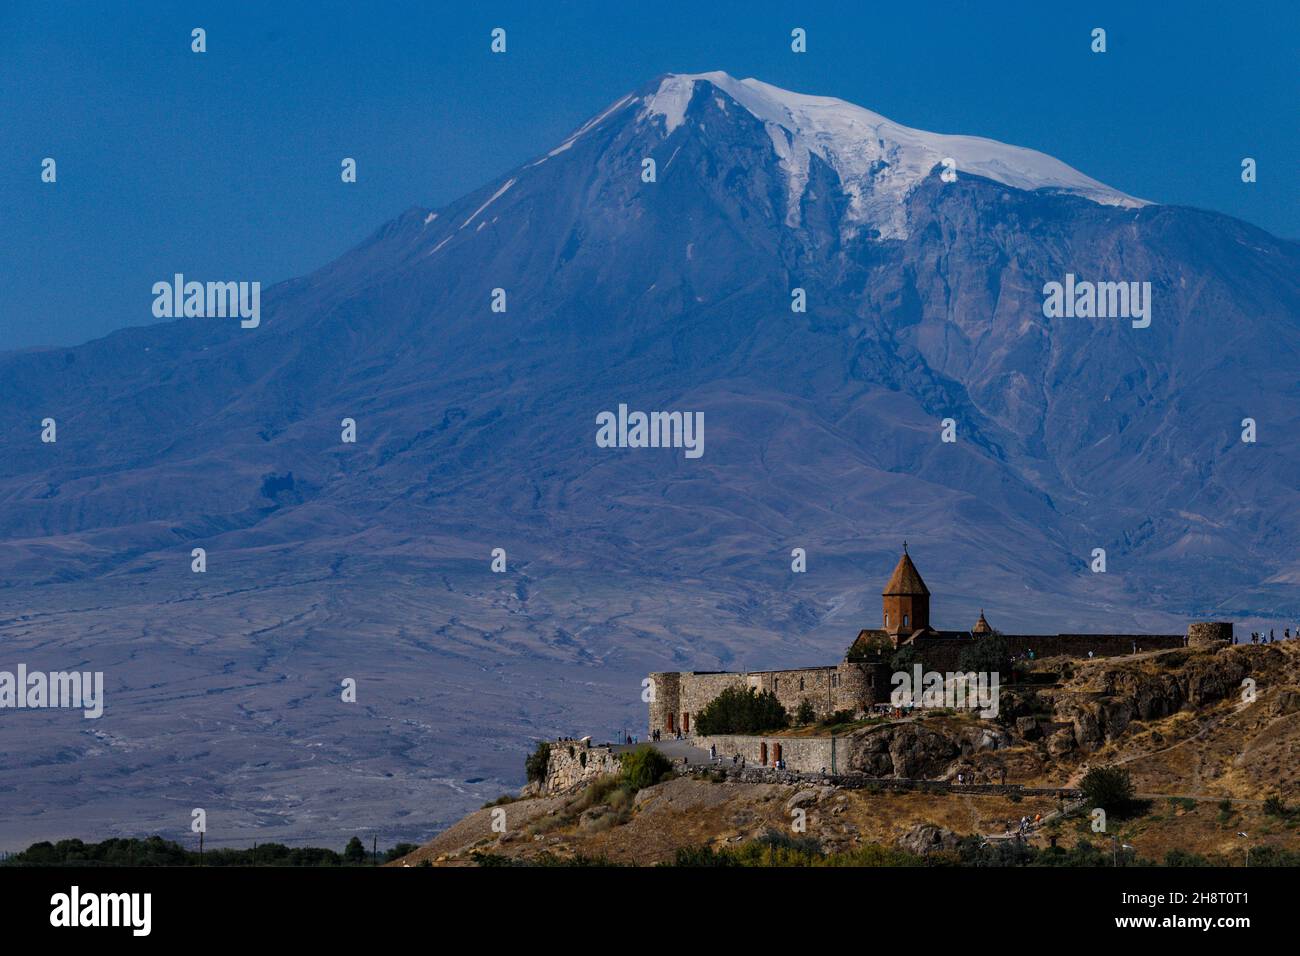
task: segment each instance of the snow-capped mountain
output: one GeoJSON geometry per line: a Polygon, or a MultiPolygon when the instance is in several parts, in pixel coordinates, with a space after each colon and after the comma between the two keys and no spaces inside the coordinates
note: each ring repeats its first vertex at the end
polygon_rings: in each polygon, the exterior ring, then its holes
{"type": "MultiPolygon", "coordinates": [[[[940,165],[949,160],[957,172],[976,175],[1022,190],[1055,189],[1109,205],[1136,207],[1147,204],[1098,182],[1045,154],[979,137],[937,134],[905,127],[871,111],[839,99],[793,93],[751,78],[739,81],[723,72],[666,76],[641,105],[640,118],[661,117],[665,136],[669,136],[686,121],[686,111],[698,88],[715,96],[719,109],[726,111],[729,103],[741,107],[763,124],[786,176],[787,223],[797,226],[811,159],[814,155],[832,167],[850,201],[848,224],[873,230],[881,239],[906,237],[905,202],[910,193],[940,165]]],[[[611,112],[629,104],[625,98],[611,112]]]]}
{"type": "Polygon", "coordinates": [[[1300,614],[1300,444],[1300,250],[1227,216],[1130,199],[1041,154],[979,139],[919,133],[842,103],[708,74],[660,78],[618,99],[562,141],[445,208],[414,208],[320,271],[264,291],[260,326],[197,317],[125,330],[82,346],[0,355],[0,630],[7,664],[105,671],[107,705],[92,734],[47,712],[1,722],[4,825],[32,836],[145,831],[171,823],[178,775],[190,806],[221,806],[224,830],[329,842],[375,820],[400,820],[382,838],[414,838],[516,782],[527,737],[641,727],[640,677],[649,670],[826,663],[879,611],[879,590],[905,537],[933,593],[932,618],[941,628],[973,624],[981,606],[998,629],[1179,630],[1191,616],[1281,627],[1300,614]],[[596,417],[621,406],[704,414],[705,452],[599,446],[596,417]],[[1044,286],[1066,279],[1151,283],[1151,321],[1044,313],[1044,286]],[[120,788],[129,769],[132,804],[86,798],[120,788]],[[358,705],[339,705],[342,678],[358,680],[358,705]],[[807,550],[808,573],[791,574],[792,548],[807,550]],[[38,440],[44,418],[58,420],[57,444],[38,440]],[[1093,549],[1107,549],[1107,573],[1089,572],[1093,549]],[[340,442],[342,419],[356,421],[357,443],[340,442]],[[84,787],[54,787],[73,764],[84,787]],[[1257,422],[1259,442],[1241,442],[1243,419],[1257,422]],[[194,548],[207,550],[206,573],[190,570],[194,548]],[[791,311],[793,289],[806,291],[807,312],[791,311]],[[506,552],[506,573],[490,569],[495,548],[506,552]]]}

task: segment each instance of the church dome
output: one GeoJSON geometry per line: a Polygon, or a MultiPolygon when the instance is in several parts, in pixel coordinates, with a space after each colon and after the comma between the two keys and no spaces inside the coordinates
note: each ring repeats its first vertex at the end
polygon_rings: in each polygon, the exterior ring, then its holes
{"type": "Polygon", "coordinates": [[[892,574],[882,594],[884,596],[928,596],[930,593],[907,552],[905,543],[904,552],[892,574]]]}

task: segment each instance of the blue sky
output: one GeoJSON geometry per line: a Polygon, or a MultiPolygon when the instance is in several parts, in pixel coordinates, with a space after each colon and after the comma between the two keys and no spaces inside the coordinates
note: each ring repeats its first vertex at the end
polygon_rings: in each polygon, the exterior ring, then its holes
{"type": "Polygon", "coordinates": [[[603,106],[660,73],[723,70],[804,92],[838,96],[924,130],[982,135],[1042,150],[1121,190],[1148,199],[1223,211],[1286,237],[1300,238],[1296,184],[1297,8],[1294,3],[723,3],[437,3],[34,3],[6,0],[0,14],[0,349],[81,342],[120,327],[152,323],[150,285],[179,271],[195,277],[277,281],[319,268],[411,205],[442,205],[550,147],[603,106]],[[358,159],[359,183],[341,184],[338,164],[345,155],[358,159]],[[788,36],[795,25],[808,30],[809,53],[792,54],[788,36]],[[58,184],[40,183],[40,162],[47,155],[58,161],[58,184]],[[508,54],[489,53],[490,29],[508,29],[508,54]],[[190,53],[190,30],[200,25],[208,32],[208,53],[190,53]],[[1243,156],[1259,160],[1259,183],[1240,183],[1243,156]],[[1089,31],[1108,29],[1108,53],[1089,52],[1089,31]]]}

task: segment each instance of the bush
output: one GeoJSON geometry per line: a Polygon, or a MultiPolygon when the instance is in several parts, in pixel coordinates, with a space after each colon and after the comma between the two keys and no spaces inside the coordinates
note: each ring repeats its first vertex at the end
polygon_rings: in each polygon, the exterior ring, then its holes
{"type": "Polygon", "coordinates": [[[525,765],[527,780],[534,783],[544,781],[549,760],[550,746],[547,742],[538,742],[536,749],[526,758],[525,765]]]}
{"type": "Polygon", "coordinates": [[[830,727],[841,724],[850,723],[853,719],[853,713],[848,710],[837,710],[822,720],[819,726],[824,727],[830,727]]]}
{"type": "Polygon", "coordinates": [[[753,687],[732,687],[726,689],[703,708],[696,717],[696,731],[702,735],[733,734],[755,734],[785,728],[789,725],[788,714],[773,693],[766,691],[757,694],[753,687]]]}
{"type": "Polygon", "coordinates": [[[648,745],[643,745],[622,756],[622,782],[634,791],[649,787],[657,783],[672,770],[672,764],[662,753],[648,745]]]}
{"type": "Polygon", "coordinates": [[[1089,770],[1081,782],[1080,787],[1090,806],[1103,808],[1109,815],[1122,816],[1132,812],[1136,805],[1134,788],[1127,771],[1116,767],[1097,767],[1089,770]]]}
{"type": "Polygon", "coordinates": [[[795,722],[800,725],[805,725],[812,724],[816,718],[814,707],[809,700],[805,698],[801,702],[796,713],[795,722]]]}
{"type": "Polygon", "coordinates": [[[391,862],[409,854],[419,848],[418,845],[410,843],[398,843],[387,851],[385,855],[385,862],[391,862]]]}
{"type": "Polygon", "coordinates": [[[1268,797],[1265,801],[1263,806],[1263,810],[1266,815],[1284,818],[1288,816],[1290,812],[1280,794],[1276,794],[1268,797]]]}

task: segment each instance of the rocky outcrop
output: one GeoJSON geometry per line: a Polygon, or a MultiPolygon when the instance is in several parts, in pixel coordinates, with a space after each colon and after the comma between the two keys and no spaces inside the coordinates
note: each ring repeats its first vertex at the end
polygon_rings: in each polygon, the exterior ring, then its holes
{"type": "Polygon", "coordinates": [[[1010,745],[1012,738],[1002,727],[989,723],[948,728],[928,726],[918,723],[898,723],[868,729],[855,734],[850,745],[850,768],[873,776],[915,779],[936,779],[944,776],[955,762],[984,751],[1001,749],[1010,745]]]}
{"type": "Polygon", "coordinates": [[[924,856],[936,852],[956,850],[960,842],[960,837],[953,831],[931,824],[918,824],[901,836],[897,842],[898,847],[915,855],[924,856]]]}
{"type": "Polygon", "coordinates": [[[1129,664],[1106,668],[1099,674],[1091,674],[1087,690],[1066,691],[1057,697],[1054,708],[1055,719],[1072,727],[1068,740],[1058,732],[1048,740],[1048,752],[1058,756],[1075,746],[1089,752],[1124,734],[1133,721],[1150,721],[1170,716],[1185,707],[1202,707],[1240,693],[1243,679],[1254,673],[1260,673],[1283,662],[1282,652],[1276,648],[1260,646],[1227,647],[1219,653],[1170,652],[1140,666],[1129,664]]]}

